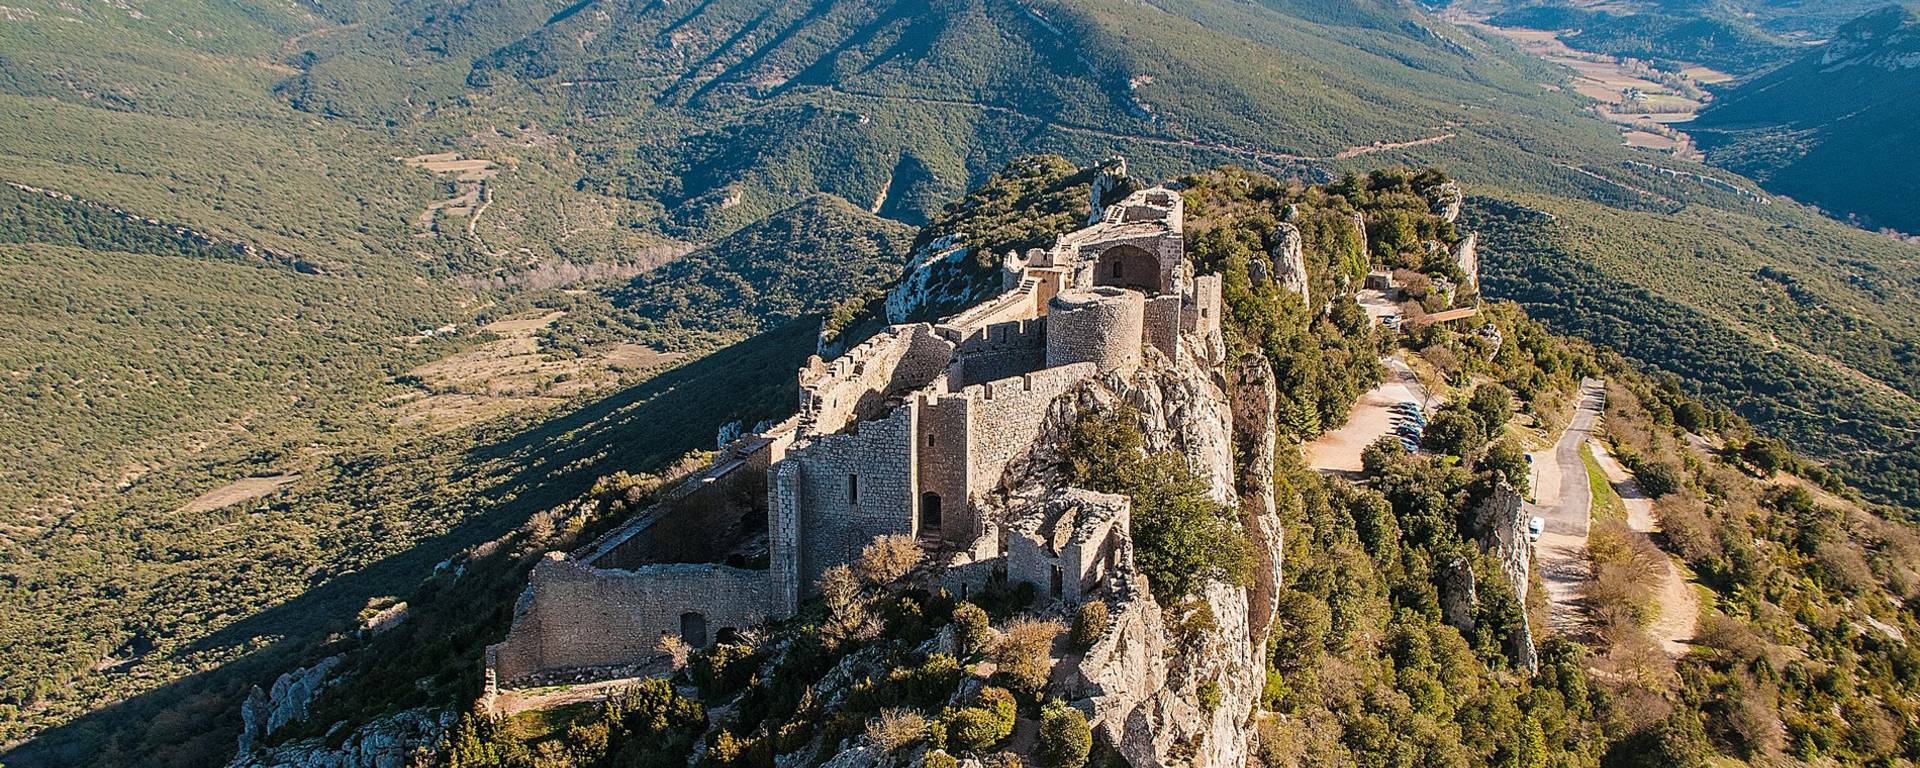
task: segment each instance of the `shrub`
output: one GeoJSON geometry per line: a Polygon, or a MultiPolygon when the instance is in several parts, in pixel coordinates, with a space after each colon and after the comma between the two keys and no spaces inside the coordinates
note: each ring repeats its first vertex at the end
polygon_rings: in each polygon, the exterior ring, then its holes
{"type": "Polygon", "coordinates": [[[877,585],[891,584],[903,577],[917,566],[922,558],[924,552],[913,537],[908,535],[888,535],[877,538],[864,547],[855,567],[860,579],[868,584],[877,585]]]}
{"type": "Polygon", "coordinates": [[[846,564],[829,567],[818,582],[828,614],[821,630],[822,636],[832,647],[847,641],[857,642],[869,640],[877,636],[881,629],[881,623],[869,606],[858,579],[846,564]]]}
{"type": "Polygon", "coordinates": [[[1515,490],[1524,496],[1530,489],[1530,466],[1523,448],[1513,440],[1501,439],[1490,445],[1481,461],[1481,468],[1502,472],[1515,490]]]}
{"type": "Polygon", "coordinates": [[[947,746],[969,751],[980,751],[992,748],[1011,735],[1015,722],[1017,710],[1012,695],[1003,688],[987,688],[982,690],[974,705],[956,710],[947,724],[947,746]]]}
{"type": "Polygon", "coordinates": [[[1069,434],[1066,452],[1076,484],[1095,490],[1128,495],[1132,503],[1131,525],[1137,565],[1148,580],[1154,597],[1165,605],[1178,601],[1212,580],[1243,584],[1250,580],[1253,564],[1252,546],[1235,513],[1212,500],[1206,481],[1195,474],[1178,453],[1147,456],[1133,411],[1124,409],[1111,413],[1088,414],[1075,423],[1069,434]]]}
{"type": "Polygon", "coordinates": [[[1041,768],[1079,768],[1085,764],[1092,747],[1092,733],[1086,718],[1078,709],[1062,704],[1055,704],[1046,708],[1042,715],[1035,755],[1041,768]]]}
{"type": "Polygon", "coordinates": [[[891,708],[882,711],[878,716],[869,720],[865,732],[868,741],[884,752],[895,752],[919,742],[926,737],[928,723],[922,715],[910,709],[891,708]]]}
{"type": "Polygon", "coordinates": [[[1441,453],[1463,457],[1474,455],[1486,444],[1488,438],[1486,429],[1477,415],[1467,411],[1448,409],[1434,415],[1423,436],[1423,443],[1428,449],[1441,453]]]}
{"type": "Polygon", "coordinates": [[[931,707],[943,702],[950,696],[963,674],[957,660],[951,655],[937,653],[930,656],[919,666],[893,669],[887,676],[887,690],[883,697],[883,703],[888,705],[905,704],[922,707],[931,707]]]}
{"type": "Polygon", "coordinates": [[[1467,404],[1468,409],[1478,416],[1489,435],[1497,434],[1513,416],[1515,407],[1512,395],[1504,386],[1496,383],[1481,384],[1474,390],[1467,404]]]}
{"type": "Polygon", "coordinates": [[[1740,452],[1741,458],[1751,465],[1764,476],[1771,476],[1788,465],[1791,460],[1791,456],[1785,446],[1780,441],[1769,438],[1756,438],[1747,442],[1740,452]]]}
{"type": "Polygon", "coordinates": [[[754,648],[746,645],[728,643],[716,645],[706,650],[694,654],[689,668],[693,681],[707,698],[724,696],[738,690],[749,682],[759,665],[760,659],[754,648]]]}
{"type": "Polygon", "coordinates": [[[1204,713],[1211,714],[1217,710],[1222,702],[1222,692],[1219,682],[1215,679],[1208,679],[1200,684],[1196,692],[1197,701],[1204,713]]]}
{"type": "Polygon", "coordinates": [[[773,751],[767,737],[741,737],[724,728],[714,733],[700,763],[702,768],[773,768],[773,751]]]}
{"type": "Polygon", "coordinates": [[[1663,462],[1644,460],[1634,461],[1630,468],[1638,485],[1649,497],[1657,499],[1676,492],[1681,488],[1683,484],[1680,472],[1673,466],[1663,462]]]}
{"type": "Polygon", "coordinates": [[[924,768],[958,768],[958,760],[944,750],[936,749],[927,753],[924,759],[924,768]]]}
{"type": "Polygon", "coordinates": [[[677,635],[669,634],[662,634],[656,644],[655,649],[656,654],[669,658],[671,668],[677,671],[687,667],[693,648],[677,635]]]}
{"type": "Polygon", "coordinates": [[[448,736],[446,764],[451,768],[490,768],[494,766],[530,765],[533,757],[527,746],[513,737],[509,729],[504,726],[504,720],[469,712],[464,714],[448,736]]]}
{"type": "Polygon", "coordinates": [[[1108,607],[1103,601],[1095,600],[1081,605],[1076,615],[1070,638],[1072,647],[1083,653],[1097,643],[1105,633],[1110,619],[1108,607]]]}
{"type": "Polygon", "coordinates": [[[965,602],[956,606],[952,614],[957,650],[961,656],[970,656],[984,653],[990,650],[992,643],[990,622],[986,611],[978,605],[970,602],[965,602]]]}
{"type": "Polygon", "coordinates": [[[1015,621],[1007,627],[992,653],[1000,674],[1018,689],[1035,695],[1045,689],[1052,671],[1051,645],[1065,629],[1059,622],[1024,618],[1015,621]]]}

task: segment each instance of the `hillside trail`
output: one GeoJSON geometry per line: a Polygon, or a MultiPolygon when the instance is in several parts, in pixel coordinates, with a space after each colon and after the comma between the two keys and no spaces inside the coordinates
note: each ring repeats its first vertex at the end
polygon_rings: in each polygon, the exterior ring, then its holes
{"type": "MultiPolygon", "coordinates": [[[[1676,657],[1687,654],[1691,640],[1695,637],[1701,608],[1698,593],[1683,575],[1671,554],[1666,554],[1665,568],[1657,594],[1658,613],[1654,620],[1644,628],[1648,635],[1657,641],[1668,655],[1676,657]]],[[[1594,439],[1590,443],[1597,462],[1626,508],[1629,529],[1649,535],[1658,533],[1660,528],[1652,509],[1652,500],[1640,489],[1629,473],[1609,452],[1601,441],[1594,439]]]]}
{"type": "Polygon", "coordinates": [[[835,86],[825,86],[821,89],[840,95],[873,100],[933,106],[969,108],[1009,115],[1039,122],[1064,133],[1075,134],[1114,141],[1129,141],[1171,147],[1206,150],[1240,155],[1280,167],[1288,163],[1326,161],[1351,158],[1367,154],[1424,146],[1454,139],[1458,133],[1444,132],[1405,141],[1379,141],[1370,144],[1354,145],[1326,157],[1279,152],[1248,146],[1200,140],[1116,132],[1088,126],[1065,123],[1005,106],[969,100],[882,94],[851,90],[835,86]]]}

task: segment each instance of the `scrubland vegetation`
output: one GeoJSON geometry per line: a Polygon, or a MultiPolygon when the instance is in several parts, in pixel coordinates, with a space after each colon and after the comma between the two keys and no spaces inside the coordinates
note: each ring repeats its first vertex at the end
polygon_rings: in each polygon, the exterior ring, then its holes
{"type": "MultiPolygon", "coordinates": [[[[390,704],[460,699],[479,646],[501,629],[507,600],[523,560],[481,557],[457,580],[435,566],[582,496],[602,474],[658,470],[736,418],[750,425],[792,403],[790,371],[814,343],[812,312],[871,317],[872,291],[897,265],[902,227],[967,213],[965,192],[1017,155],[1060,152],[1037,165],[1067,169],[1122,153],[1143,178],[1231,162],[1326,181],[1389,163],[1443,164],[1480,192],[1577,219],[1606,220],[1540,255],[1516,245],[1489,249],[1490,297],[1518,298],[1559,332],[1590,334],[1642,363],[1688,376],[1682,387],[1830,465],[1873,499],[1913,504],[1910,404],[1912,369],[1913,248],[1855,234],[1786,203],[1773,206],[1624,163],[1638,158],[1572,99],[1540,88],[1554,73],[1402,7],[1310,4],[1038,2],[1046,24],[1006,3],[812,7],[755,0],[628,6],[382,2],[81,4],[19,0],[0,24],[0,179],[72,195],[75,201],[0,187],[0,407],[11,417],[0,440],[0,542],[16,555],[0,566],[0,732],[9,764],[202,765],[226,756],[246,688],[354,642],[368,602],[408,598],[414,617],[354,655],[354,681],[314,716],[360,722],[390,704]],[[477,326],[566,311],[539,340],[538,354],[568,358],[637,342],[689,352],[680,369],[611,371],[613,386],[579,395],[558,380],[532,388],[538,406],[435,432],[397,423],[398,403],[436,394],[409,372],[490,342],[477,326]],[[415,229],[420,212],[451,195],[450,183],[398,160],[440,150],[495,163],[485,211],[415,229]],[[237,478],[301,474],[273,494],[213,510],[180,511],[237,478]],[[1554,254],[1617,242],[1619,231],[1659,236],[1643,268],[1619,251],[1567,263],[1554,254]],[[1671,292],[1731,261],[1756,281],[1671,292]],[[1434,142],[1339,158],[1351,150],[1446,136],[1434,142]],[[1563,292],[1531,294],[1521,274],[1563,292]],[[687,266],[649,271],[690,250],[687,266]]],[[[1428,271],[1400,246],[1443,233],[1411,215],[1414,173],[1308,189],[1251,179],[1259,199],[1196,178],[1194,206],[1255,221],[1196,232],[1193,253],[1229,275],[1236,350],[1264,352],[1282,375],[1285,435],[1300,440],[1340,421],[1349,402],[1379,375],[1364,319],[1344,306],[1324,317],[1233,275],[1288,202],[1300,207],[1318,297],[1371,256],[1428,271]],[[1339,226],[1350,209],[1381,215],[1370,255],[1339,226]]],[[[1005,225],[978,230],[984,258],[1079,221],[1087,192],[1077,169],[1005,199],[989,194],[1005,225]]],[[[1551,386],[1510,381],[1520,399],[1554,398],[1551,386]]]]}

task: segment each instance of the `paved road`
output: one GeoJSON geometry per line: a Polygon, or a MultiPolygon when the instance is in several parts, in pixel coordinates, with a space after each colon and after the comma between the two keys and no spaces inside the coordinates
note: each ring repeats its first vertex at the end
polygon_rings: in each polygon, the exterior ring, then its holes
{"type": "Polygon", "coordinates": [[[1534,514],[1545,520],[1544,531],[1536,545],[1535,553],[1550,604],[1549,623],[1560,634],[1574,634],[1585,621],[1578,604],[1580,589],[1589,573],[1586,549],[1591,505],[1591,489],[1581,451],[1603,409],[1605,394],[1603,381],[1588,378],[1582,382],[1573,419],[1552,451],[1533,454],[1539,483],[1534,514]]]}

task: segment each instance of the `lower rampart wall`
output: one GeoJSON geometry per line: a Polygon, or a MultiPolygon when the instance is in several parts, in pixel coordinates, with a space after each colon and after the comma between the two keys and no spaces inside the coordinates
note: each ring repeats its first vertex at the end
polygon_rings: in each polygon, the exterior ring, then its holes
{"type": "Polygon", "coordinates": [[[539,672],[633,665],[655,657],[661,635],[681,635],[684,615],[697,614],[708,643],[724,628],[743,629],[765,621],[771,600],[768,573],[710,564],[652,565],[630,570],[592,568],[554,554],[536,565],[506,640],[488,649],[489,669],[500,684],[508,687],[539,672]]]}

